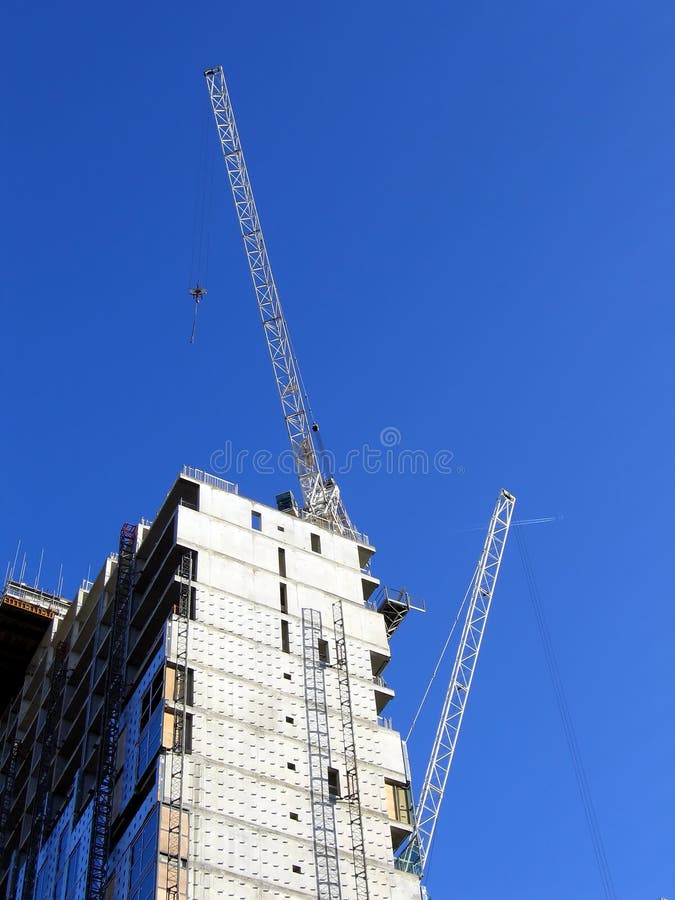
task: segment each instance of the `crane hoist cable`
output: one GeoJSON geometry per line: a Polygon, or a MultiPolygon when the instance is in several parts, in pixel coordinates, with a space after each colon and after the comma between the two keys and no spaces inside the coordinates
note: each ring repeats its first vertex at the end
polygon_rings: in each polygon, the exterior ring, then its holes
{"type": "Polygon", "coordinates": [[[199,304],[207,292],[210,247],[213,194],[214,164],[213,154],[209,152],[207,140],[207,124],[205,118],[202,127],[196,183],[192,231],[191,255],[188,292],[193,300],[193,313],[192,328],[189,343],[194,344],[199,304]]]}
{"type": "Polygon", "coordinates": [[[441,666],[459,620],[469,595],[476,575],[477,567],[473,574],[454,620],[432,673],[405,738],[406,743],[410,740],[411,736],[428,697],[429,693],[441,666]]]}
{"type": "Polygon", "coordinates": [[[564,732],[591,840],[602,888],[607,900],[617,900],[614,883],[604,844],[596,811],[575,729],[549,628],[544,613],[537,584],[525,538],[522,529],[516,529],[517,540],[528,589],[545,658],[564,732]]]}
{"type": "Polygon", "coordinates": [[[193,297],[194,304],[194,308],[192,328],[191,336],[189,340],[189,343],[193,344],[195,339],[197,316],[199,304],[204,296],[207,292],[206,288],[201,287],[198,282],[194,287],[189,290],[190,295],[193,297]]]}

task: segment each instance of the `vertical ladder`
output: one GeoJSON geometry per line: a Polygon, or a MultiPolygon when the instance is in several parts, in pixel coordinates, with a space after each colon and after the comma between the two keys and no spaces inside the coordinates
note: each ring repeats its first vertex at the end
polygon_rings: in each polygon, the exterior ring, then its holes
{"type": "Polygon", "coordinates": [[[341,718],[344,743],[347,791],[342,797],[348,801],[349,821],[353,854],[356,900],[368,900],[369,896],[363,822],[358,779],[358,769],[347,656],[342,601],[333,604],[333,611],[336,647],[336,661],[338,676],[341,718]]]}
{"type": "Polygon", "coordinates": [[[137,530],[135,525],[123,524],[120,535],[117,576],[112,612],[111,637],[105,684],[102,736],[99,748],[97,783],[94,800],[92,833],[88,863],[86,896],[88,900],[103,900],[105,892],[119,731],[119,724],[125,693],[129,626],[131,613],[136,538],[137,530]]]}
{"type": "Polygon", "coordinates": [[[192,580],[192,553],[186,550],[182,558],[179,570],[179,590],[178,601],[174,607],[172,625],[175,637],[174,651],[176,660],[173,696],[173,735],[172,744],[165,767],[169,774],[169,809],[167,863],[167,883],[166,894],[167,900],[177,900],[181,895],[181,885],[183,833],[183,797],[186,711],[188,688],[188,646],[192,580]]]}
{"type": "Polygon", "coordinates": [[[50,808],[52,773],[57,744],[57,735],[62,709],[64,690],[67,673],[68,653],[68,642],[62,641],[56,647],[52,664],[41,751],[39,759],[31,825],[21,898],[25,900],[33,900],[35,885],[38,856],[43,839],[50,808]]]}
{"type": "Polygon", "coordinates": [[[308,743],[308,751],[317,896],[318,900],[341,900],[341,894],[334,805],[330,798],[328,780],[328,770],[330,763],[330,745],[324,667],[319,657],[319,641],[322,636],[322,624],[320,611],[304,607],[302,614],[304,676],[308,743]]]}

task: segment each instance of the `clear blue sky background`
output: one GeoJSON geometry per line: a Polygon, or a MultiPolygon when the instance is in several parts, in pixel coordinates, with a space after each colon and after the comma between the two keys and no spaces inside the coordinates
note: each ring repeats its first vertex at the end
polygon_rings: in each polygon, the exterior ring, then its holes
{"type": "MultiPolygon", "coordinates": [[[[212,454],[231,440],[237,448],[283,450],[285,436],[224,172],[218,162],[214,186],[211,262],[195,347],[188,344],[192,310],[187,296],[203,131],[216,154],[202,69],[221,63],[225,66],[273,262],[298,354],[327,443],[339,456],[367,441],[374,448],[385,425],[399,428],[402,448],[451,449],[463,474],[396,477],[357,470],[341,478],[350,513],[378,546],[375,574],[426,598],[428,610],[396,634],[388,677],[399,692],[389,711],[405,732],[478,555],[485,523],[501,485],[518,495],[518,515],[564,517],[526,533],[621,900],[675,898],[675,729],[673,725],[673,236],[675,232],[675,6],[666,2],[364,3],[20,3],[10,0],[2,15],[2,233],[4,478],[0,554],[9,560],[22,539],[31,582],[44,546],[43,586],[54,588],[62,561],[68,593],[116,547],[120,523],[153,514],[183,462],[207,468],[212,454]]],[[[603,896],[514,541],[507,554],[438,833],[428,884],[434,899],[584,900],[603,896]]],[[[294,481],[247,471],[238,477],[242,492],[267,501],[294,481]]],[[[421,778],[442,690],[415,733],[410,750],[421,778]]]]}

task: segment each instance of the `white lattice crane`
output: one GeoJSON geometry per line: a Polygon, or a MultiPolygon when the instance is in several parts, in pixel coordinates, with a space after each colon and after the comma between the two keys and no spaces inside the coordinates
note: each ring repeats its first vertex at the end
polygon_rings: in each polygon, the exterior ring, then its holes
{"type": "Polygon", "coordinates": [[[318,450],[318,426],[313,419],[276,286],[256,206],[222,66],[204,72],[231,188],[270,357],[301,488],[305,514],[347,536],[358,537],[342,501],[338,486],[330,472],[326,470],[318,450]]]}
{"type": "Polygon", "coordinates": [[[396,861],[397,867],[424,877],[425,871],[444,794],[482,641],[515,505],[515,497],[503,489],[499,495],[491,518],[481,556],[468,592],[469,603],[438,726],[416,810],[414,830],[407,844],[396,861]]]}

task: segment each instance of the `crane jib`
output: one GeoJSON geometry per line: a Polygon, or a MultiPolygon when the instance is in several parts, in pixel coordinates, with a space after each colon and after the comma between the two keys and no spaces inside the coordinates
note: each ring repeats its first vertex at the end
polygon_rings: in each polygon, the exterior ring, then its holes
{"type": "Polygon", "coordinates": [[[315,444],[312,425],[313,417],[308,416],[304,401],[306,396],[272,271],[222,67],[205,70],[206,82],[245,249],[260,315],[302,493],[305,514],[316,521],[349,537],[358,537],[345,508],[336,482],[322,467],[321,457],[315,444]]]}
{"type": "Polygon", "coordinates": [[[395,862],[397,868],[423,876],[433,839],[438,817],[444,794],[482,641],[515,505],[515,497],[506,490],[501,490],[490,520],[480,559],[467,593],[470,599],[439,722],[416,810],[414,832],[395,862]]]}

